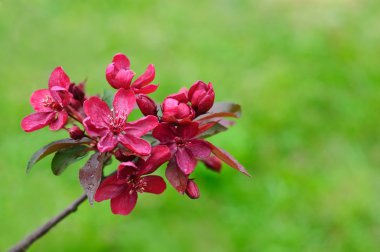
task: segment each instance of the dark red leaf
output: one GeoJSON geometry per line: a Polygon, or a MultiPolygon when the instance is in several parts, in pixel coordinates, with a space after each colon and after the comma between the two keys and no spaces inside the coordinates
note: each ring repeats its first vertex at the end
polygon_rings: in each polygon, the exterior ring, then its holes
{"type": "Polygon", "coordinates": [[[200,133],[198,136],[202,138],[206,138],[217,134],[221,132],[226,131],[228,128],[223,125],[219,122],[217,122],[214,124],[209,128],[200,133]]]}
{"type": "Polygon", "coordinates": [[[250,177],[250,175],[242,165],[229,154],[229,153],[222,149],[215,146],[210,143],[211,149],[213,154],[228,165],[237,170],[250,177]]]}
{"type": "Polygon", "coordinates": [[[104,153],[96,152],[97,153],[93,154],[84,166],[84,167],[80,169],[79,173],[79,177],[81,185],[86,193],[88,198],[91,205],[93,204],[94,196],[95,193],[98,188],[101,181],[102,176],[103,162],[104,164],[105,155],[104,153]]]}
{"type": "Polygon", "coordinates": [[[201,121],[210,119],[214,118],[229,117],[239,118],[241,115],[241,106],[237,104],[233,103],[223,102],[218,102],[220,103],[215,103],[211,109],[206,114],[199,117],[196,119],[201,121]]]}
{"type": "Polygon", "coordinates": [[[88,138],[83,138],[79,140],[68,139],[64,139],[53,142],[45,146],[35,153],[33,154],[28,163],[27,168],[27,173],[31,170],[32,166],[40,160],[50,154],[62,149],[77,145],[87,144],[91,143],[92,140],[88,138]]]}
{"type": "Polygon", "coordinates": [[[181,172],[176,163],[175,159],[172,159],[169,163],[168,165],[165,173],[166,177],[172,186],[179,192],[183,194],[185,191],[187,187],[188,176],[187,176],[181,172]]]}

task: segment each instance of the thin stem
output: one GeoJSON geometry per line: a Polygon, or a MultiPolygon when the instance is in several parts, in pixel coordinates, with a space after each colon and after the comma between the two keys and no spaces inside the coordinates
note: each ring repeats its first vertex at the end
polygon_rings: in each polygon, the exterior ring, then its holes
{"type": "Polygon", "coordinates": [[[33,232],[9,250],[9,252],[22,252],[27,250],[29,246],[30,246],[37,240],[42,237],[52,228],[69,215],[77,210],[78,206],[85,201],[87,197],[86,194],[83,194],[71,204],[59,214],[48,221],[33,232]]]}

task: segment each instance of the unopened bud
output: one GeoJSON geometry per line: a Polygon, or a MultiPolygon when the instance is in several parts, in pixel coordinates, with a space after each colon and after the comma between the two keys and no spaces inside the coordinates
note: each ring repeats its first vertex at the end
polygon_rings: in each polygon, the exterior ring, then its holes
{"type": "Polygon", "coordinates": [[[68,132],[69,132],[69,134],[72,139],[78,140],[82,138],[83,138],[84,134],[84,132],[77,126],[75,125],[71,127],[68,132]]]}
{"type": "Polygon", "coordinates": [[[197,185],[194,181],[195,180],[189,179],[191,180],[188,180],[186,191],[185,191],[189,198],[190,197],[192,199],[198,199],[200,197],[200,193],[199,189],[197,185]]]}
{"type": "Polygon", "coordinates": [[[119,149],[117,149],[114,153],[115,158],[120,161],[122,162],[126,162],[131,161],[135,158],[134,157],[133,155],[126,155],[126,153],[125,153],[119,149]]]}
{"type": "Polygon", "coordinates": [[[197,82],[193,84],[191,88],[189,89],[188,96],[193,108],[196,112],[198,116],[205,113],[213,106],[215,95],[211,82],[208,85],[201,81],[197,81],[197,82]]]}
{"type": "Polygon", "coordinates": [[[145,95],[138,95],[136,101],[140,110],[145,116],[149,115],[153,115],[156,116],[157,114],[157,107],[155,103],[152,99],[145,95]]]}
{"type": "Polygon", "coordinates": [[[206,158],[202,159],[202,161],[206,166],[208,168],[214,171],[219,172],[220,172],[222,167],[222,163],[221,163],[220,159],[215,156],[212,155],[206,158]]]}

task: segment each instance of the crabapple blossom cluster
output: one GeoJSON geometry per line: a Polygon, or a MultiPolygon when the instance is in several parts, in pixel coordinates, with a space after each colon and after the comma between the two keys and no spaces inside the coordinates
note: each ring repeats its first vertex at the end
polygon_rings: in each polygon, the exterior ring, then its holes
{"type": "Polygon", "coordinates": [[[240,106],[232,103],[214,103],[215,93],[212,84],[198,81],[191,85],[189,89],[183,88],[177,93],[167,96],[160,105],[148,95],[156,91],[158,85],[152,83],[155,77],[155,68],[151,63],[144,73],[135,79],[135,73],[130,67],[130,61],[126,55],[120,53],[115,55],[106,69],[106,80],[115,91],[114,95],[88,96],[85,92],[85,83],[74,84],[61,67],[55,68],[51,74],[48,83],[48,88],[35,91],[30,98],[30,102],[35,112],[25,117],[20,124],[25,132],[35,131],[48,126],[52,131],[64,130],[68,132],[69,138],[56,141],[45,146],[34,154],[28,164],[28,171],[37,161],[50,154],[55,153],[50,167],[55,175],[60,175],[69,165],[91,153],[90,158],[79,172],[79,180],[91,204],[95,201],[110,200],[111,209],[114,214],[128,215],[134,208],[140,193],[160,194],[166,190],[165,180],[160,176],[152,174],[166,163],[165,175],[168,182],[181,194],[185,194],[192,199],[200,198],[199,188],[192,175],[198,163],[202,162],[209,169],[220,173],[222,161],[236,170],[248,175],[244,167],[225,151],[209,142],[206,138],[225,130],[235,122],[225,119],[240,117],[240,106]],[[118,168],[109,175],[105,175],[104,169],[113,159],[119,160],[118,168]],[[129,115],[136,112],[142,115],[140,119],[133,121],[129,120],[129,115]]]}

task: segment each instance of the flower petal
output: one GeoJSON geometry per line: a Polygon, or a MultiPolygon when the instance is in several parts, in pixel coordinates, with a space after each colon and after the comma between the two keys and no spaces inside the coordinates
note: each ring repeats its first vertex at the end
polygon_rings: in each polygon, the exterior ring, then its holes
{"type": "Polygon", "coordinates": [[[133,210],[136,204],[137,200],[137,192],[133,190],[129,191],[128,190],[124,190],[123,192],[116,197],[111,199],[111,209],[114,214],[127,215],[133,210]]]}
{"type": "Polygon", "coordinates": [[[190,141],[186,146],[192,153],[195,157],[201,159],[209,157],[211,153],[211,149],[210,145],[206,141],[198,139],[194,139],[190,141]]]}
{"type": "Polygon", "coordinates": [[[99,151],[101,152],[105,152],[113,150],[116,146],[118,142],[117,136],[116,136],[111,132],[109,132],[101,138],[97,145],[99,151]]]}
{"type": "Polygon", "coordinates": [[[137,173],[138,168],[133,162],[127,161],[129,162],[123,162],[119,164],[117,172],[117,178],[120,179],[125,179],[134,174],[137,173]]]}
{"type": "Polygon", "coordinates": [[[186,148],[180,147],[182,148],[178,148],[178,149],[175,155],[176,155],[176,161],[178,166],[183,173],[187,175],[193,172],[194,169],[196,165],[197,161],[194,157],[191,151],[186,148]]]}
{"type": "Polygon", "coordinates": [[[152,173],[159,167],[164,163],[168,161],[171,157],[171,153],[168,147],[164,145],[158,145],[153,147],[152,146],[151,154],[147,160],[145,162],[143,159],[139,159],[138,164],[139,169],[140,167],[139,173],[140,175],[145,174],[152,173]]]}
{"type": "Polygon", "coordinates": [[[47,89],[41,89],[33,92],[30,98],[30,102],[35,111],[40,112],[48,112],[53,110],[49,107],[46,107],[44,103],[50,100],[53,100],[53,97],[51,95],[49,90],[47,89]]]}
{"type": "Polygon", "coordinates": [[[155,69],[153,64],[149,64],[145,72],[134,81],[133,86],[136,88],[141,88],[145,86],[153,81],[155,77],[155,69]]]}
{"type": "Polygon", "coordinates": [[[117,178],[116,174],[114,174],[104,179],[101,183],[96,192],[94,197],[95,201],[99,202],[113,198],[117,197],[124,189],[126,185],[122,185],[115,183],[117,182],[117,178]]]}
{"type": "Polygon", "coordinates": [[[149,115],[133,122],[127,123],[125,130],[128,134],[138,137],[140,137],[144,135],[148,132],[153,129],[159,124],[158,120],[156,116],[149,115]]]}
{"type": "Polygon", "coordinates": [[[128,70],[122,69],[116,74],[114,81],[118,87],[122,88],[129,89],[130,87],[131,82],[135,74],[132,70],[128,70]]]}
{"type": "Polygon", "coordinates": [[[67,90],[70,84],[70,80],[69,78],[62,68],[62,67],[58,66],[60,67],[55,68],[51,74],[49,80],[48,84],[49,88],[50,89],[55,86],[59,86],[62,87],[67,90]]]}
{"type": "Polygon", "coordinates": [[[116,68],[121,69],[128,69],[130,66],[130,62],[129,58],[125,55],[121,53],[116,53],[118,54],[115,54],[112,61],[116,67],[116,68]]]}
{"type": "Polygon", "coordinates": [[[151,84],[149,85],[148,85],[139,89],[134,88],[134,92],[137,94],[148,94],[152,93],[156,91],[158,87],[158,85],[151,84]]]}
{"type": "Polygon", "coordinates": [[[22,129],[26,132],[31,132],[42,128],[46,126],[54,119],[56,112],[38,112],[27,116],[22,120],[21,125],[22,129]]]}
{"type": "Polygon", "coordinates": [[[150,143],[140,138],[127,134],[123,135],[124,134],[120,134],[118,138],[121,143],[128,149],[137,154],[142,156],[146,156],[150,154],[151,152],[151,147],[150,143]]]}
{"type": "Polygon", "coordinates": [[[187,188],[188,176],[182,173],[178,167],[176,162],[173,158],[169,163],[165,172],[165,175],[167,179],[174,188],[179,192],[183,194],[187,188]]]}
{"type": "Polygon", "coordinates": [[[165,191],[166,187],[166,184],[162,177],[155,175],[149,175],[141,178],[140,183],[141,181],[144,185],[143,188],[143,192],[146,192],[156,194],[160,194],[165,191]]]}
{"type": "Polygon", "coordinates": [[[198,133],[199,127],[199,123],[197,122],[191,122],[191,123],[179,126],[177,130],[179,136],[184,139],[191,139],[197,135],[198,133]]]}
{"type": "Polygon", "coordinates": [[[55,131],[60,129],[65,126],[66,122],[67,124],[68,115],[66,111],[59,111],[61,112],[57,112],[57,118],[50,123],[50,130],[51,130],[55,131]]]}
{"type": "Polygon", "coordinates": [[[130,114],[134,107],[136,102],[136,99],[134,94],[133,91],[124,89],[119,89],[116,93],[114,98],[113,105],[116,114],[127,116],[130,114]]]}
{"type": "Polygon", "coordinates": [[[161,123],[157,126],[156,126],[152,133],[153,137],[154,137],[159,140],[162,144],[173,142],[175,137],[176,137],[174,129],[169,123],[161,123]]]}
{"type": "Polygon", "coordinates": [[[105,127],[109,124],[106,123],[108,119],[111,114],[111,112],[106,102],[95,96],[93,96],[84,102],[84,112],[85,112],[87,116],[89,116],[96,127],[105,127]]]}
{"type": "Polygon", "coordinates": [[[92,122],[90,117],[88,117],[83,120],[83,124],[87,133],[91,136],[96,137],[100,136],[104,136],[108,132],[108,128],[102,127],[98,127],[92,122]]]}

